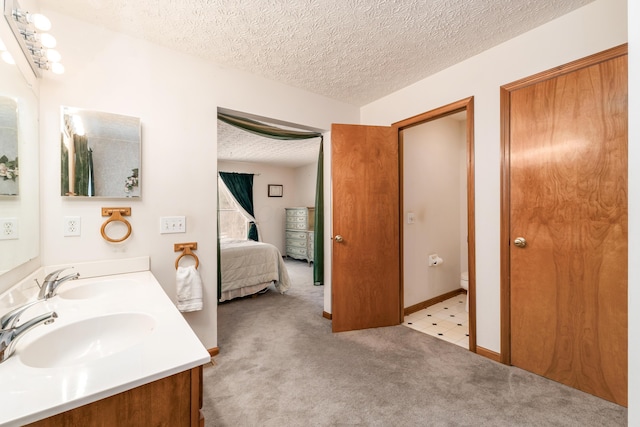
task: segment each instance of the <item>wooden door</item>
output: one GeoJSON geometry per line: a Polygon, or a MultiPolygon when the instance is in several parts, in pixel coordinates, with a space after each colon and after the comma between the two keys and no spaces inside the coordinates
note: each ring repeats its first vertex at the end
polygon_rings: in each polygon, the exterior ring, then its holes
{"type": "Polygon", "coordinates": [[[397,130],[390,127],[378,127],[355,125],[334,125],[332,127],[332,211],[333,231],[332,256],[332,327],[335,332],[395,325],[401,323],[400,280],[399,217],[400,208],[397,130]]]}
{"type": "Polygon", "coordinates": [[[627,69],[627,55],[620,55],[510,92],[510,244],[511,363],[519,367],[622,405],[627,405],[627,69]]]}

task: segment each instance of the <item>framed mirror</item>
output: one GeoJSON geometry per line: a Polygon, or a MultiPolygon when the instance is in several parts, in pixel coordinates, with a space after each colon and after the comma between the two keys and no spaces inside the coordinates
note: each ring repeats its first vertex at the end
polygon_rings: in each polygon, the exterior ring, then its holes
{"type": "Polygon", "coordinates": [[[116,198],[140,197],[141,193],[140,175],[141,155],[141,126],[140,119],[135,117],[63,106],[61,110],[61,196],[80,197],[116,198]]]}

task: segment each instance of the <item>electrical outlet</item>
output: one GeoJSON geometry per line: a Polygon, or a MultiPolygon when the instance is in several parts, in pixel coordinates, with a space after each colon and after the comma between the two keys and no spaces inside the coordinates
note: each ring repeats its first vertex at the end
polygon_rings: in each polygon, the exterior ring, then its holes
{"type": "Polygon", "coordinates": [[[65,237],[70,236],[81,236],[81,218],[78,216],[65,216],[63,224],[63,234],[65,237]]]}
{"type": "Polygon", "coordinates": [[[175,216],[173,217],[160,217],[160,234],[179,233],[186,233],[186,220],[184,216],[175,216]]]}
{"type": "Polygon", "coordinates": [[[2,218],[0,221],[0,240],[9,240],[18,239],[18,218],[2,218]]]}

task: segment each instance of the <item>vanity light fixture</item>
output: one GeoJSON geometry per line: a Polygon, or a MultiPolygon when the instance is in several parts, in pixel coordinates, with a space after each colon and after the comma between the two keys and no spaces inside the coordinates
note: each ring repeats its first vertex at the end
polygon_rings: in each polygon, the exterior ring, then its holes
{"type": "Polygon", "coordinates": [[[55,38],[50,34],[45,32],[51,30],[51,22],[47,17],[41,14],[32,14],[21,9],[17,0],[4,0],[4,15],[22,50],[34,73],[38,77],[42,77],[42,70],[50,70],[55,73],[60,74],[64,73],[64,67],[60,64],[61,56],[58,51],[53,50],[57,43],[55,38]]]}
{"type": "Polygon", "coordinates": [[[32,24],[37,29],[43,31],[49,31],[52,25],[49,19],[45,16],[41,14],[32,14],[23,11],[19,9],[15,9],[12,11],[14,20],[27,25],[32,24]]]}

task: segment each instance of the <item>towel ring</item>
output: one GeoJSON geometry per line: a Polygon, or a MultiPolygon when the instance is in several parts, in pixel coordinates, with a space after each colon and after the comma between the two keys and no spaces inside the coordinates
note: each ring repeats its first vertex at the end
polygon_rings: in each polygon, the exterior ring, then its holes
{"type": "Polygon", "coordinates": [[[195,268],[197,269],[199,266],[199,260],[196,254],[192,253],[192,249],[197,249],[197,242],[191,243],[180,243],[174,244],[174,252],[183,251],[178,257],[175,262],[175,268],[178,269],[180,260],[185,256],[190,256],[194,258],[195,262],[195,268]]]}
{"type": "Polygon", "coordinates": [[[131,235],[132,229],[131,225],[123,216],[127,216],[131,215],[131,208],[102,208],[102,216],[109,216],[109,218],[105,221],[101,227],[101,234],[104,239],[109,242],[116,243],[121,242],[125,240],[131,235]],[[112,222],[120,222],[124,223],[127,228],[127,232],[122,238],[116,239],[109,237],[106,233],[106,229],[107,225],[112,222]]]}

